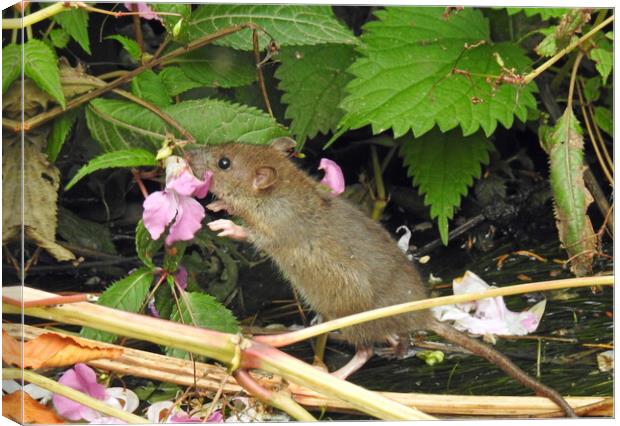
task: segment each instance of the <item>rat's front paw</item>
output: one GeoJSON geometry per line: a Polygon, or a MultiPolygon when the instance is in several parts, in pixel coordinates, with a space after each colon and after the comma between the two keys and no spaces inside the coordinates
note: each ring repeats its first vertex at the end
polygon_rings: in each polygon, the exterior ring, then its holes
{"type": "Polygon", "coordinates": [[[235,240],[242,241],[246,241],[248,238],[248,233],[245,228],[242,227],[229,220],[225,219],[220,219],[210,222],[207,224],[210,229],[215,232],[220,231],[217,235],[220,237],[228,237],[235,240]]]}
{"type": "Polygon", "coordinates": [[[207,208],[208,209],[214,212],[224,211],[228,211],[230,214],[230,208],[225,201],[221,200],[217,200],[210,203],[206,206],[207,208]]]}

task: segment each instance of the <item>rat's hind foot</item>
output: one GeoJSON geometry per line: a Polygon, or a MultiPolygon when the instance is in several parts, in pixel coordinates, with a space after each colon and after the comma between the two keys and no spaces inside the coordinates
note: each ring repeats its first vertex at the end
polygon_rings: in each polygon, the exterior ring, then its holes
{"type": "Polygon", "coordinates": [[[352,374],[361,368],[372,356],[374,352],[373,347],[363,347],[359,348],[349,362],[339,369],[331,373],[334,376],[343,380],[345,380],[352,374]]]}
{"type": "Polygon", "coordinates": [[[225,219],[220,219],[208,223],[208,228],[215,232],[220,231],[217,235],[220,237],[228,237],[240,241],[246,241],[249,235],[245,228],[242,227],[229,220],[225,219]]]}

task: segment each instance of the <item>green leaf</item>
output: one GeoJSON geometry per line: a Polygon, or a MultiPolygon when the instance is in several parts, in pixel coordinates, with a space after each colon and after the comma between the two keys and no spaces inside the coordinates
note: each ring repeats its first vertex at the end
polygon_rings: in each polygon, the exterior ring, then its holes
{"type": "Polygon", "coordinates": [[[10,43],[2,49],[2,91],[4,95],[14,80],[20,76],[22,60],[22,48],[20,44],[10,43]]]}
{"type": "Polygon", "coordinates": [[[60,25],[63,29],[67,31],[72,38],[79,43],[83,50],[90,54],[91,52],[89,44],[88,27],[89,13],[80,8],[71,8],[71,9],[53,16],[53,20],[60,25]]]}
{"type": "Polygon", "coordinates": [[[173,34],[173,36],[174,40],[183,35],[186,30],[184,25],[191,13],[191,4],[174,3],[170,4],[156,3],[148,3],[149,7],[155,12],[160,12],[177,13],[182,16],[166,15],[159,15],[163,19],[163,23],[168,33],[173,34]],[[178,35],[174,36],[174,28],[181,19],[183,20],[182,26],[178,35]]]}
{"type": "Polygon", "coordinates": [[[64,109],[65,105],[65,99],[60,82],[59,70],[55,53],[49,46],[40,40],[36,39],[30,39],[24,46],[24,74],[31,79],[42,89],[58,102],[64,109]]]}
{"type": "MultiPolygon", "coordinates": [[[[165,107],[161,110],[169,115],[194,136],[200,144],[217,144],[235,141],[248,143],[265,144],[278,137],[290,135],[287,129],[278,124],[267,114],[258,109],[214,99],[200,99],[187,101],[165,107]]],[[[132,102],[112,99],[94,99],[88,106],[86,111],[87,123],[92,135],[106,151],[139,147],[155,151],[159,149],[168,132],[180,137],[177,131],[171,128],[152,112],[132,102]]]]}
{"type": "Polygon", "coordinates": [[[60,28],[55,28],[50,32],[49,36],[53,46],[61,49],[66,47],[70,40],[70,36],[64,29],[60,28]]]}
{"type": "Polygon", "coordinates": [[[50,134],[48,138],[47,149],[47,154],[50,161],[55,162],[60,151],[65,142],[78,115],[78,109],[71,109],[54,120],[50,134]]]}
{"type": "Polygon", "coordinates": [[[168,66],[162,70],[159,74],[160,79],[166,88],[167,93],[171,96],[176,96],[193,88],[202,87],[202,84],[191,79],[185,74],[181,68],[173,66],[168,66]]]}
{"type": "Polygon", "coordinates": [[[611,112],[608,108],[596,106],[594,110],[594,118],[596,125],[610,136],[613,137],[613,117],[611,112]]]}
{"type": "MultiPolygon", "coordinates": [[[[137,313],[143,306],[153,280],[154,274],[149,268],[140,268],[125,278],[114,283],[100,296],[97,304],[133,313],[137,313]]],[[[80,333],[81,337],[107,342],[114,342],[118,336],[113,334],[86,327],[83,327],[80,333]]]]}
{"type": "Polygon", "coordinates": [[[499,55],[507,68],[515,68],[518,74],[530,67],[531,62],[520,47],[512,43],[489,44],[489,23],[478,10],[465,9],[447,20],[443,19],[444,8],[429,7],[423,8],[388,7],[375,13],[380,20],[366,23],[362,38],[363,44],[359,49],[361,55],[348,70],[357,77],[346,86],[349,93],[341,105],[347,112],[340,125],[341,131],[371,125],[374,135],[392,129],[397,138],[412,129],[416,137],[428,132],[436,123],[443,133],[460,125],[464,135],[474,134],[481,126],[487,136],[494,132],[498,121],[508,129],[512,126],[515,115],[523,121],[527,118],[528,109],[536,109],[536,102],[532,94],[535,89],[534,85],[519,86],[503,84],[493,88],[493,82],[487,82],[487,75],[499,76],[501,69],[494,55],[499,55]],[[454,68],[462,70],[461,74],[452,72],[454,68]],[[478,47],[464,48],[465,44],[478,47]]]}
{"type": "Polygon", "coordinates": [[[605,37],[612,41],[613,41],[614,38],[613,31],[608,31],[610,32],[605,33],[605,37]]]}
{"type": "Polygon", "coordinates": [[[117,254],[115,246],[112,240],[112,235],[108,226],[88,220],[84,219],[59,205],[58,210],[58,219],[57,234],[66,241],[84,248],[110,254],[117,254]]]}
{"type": "Polygon", "coordinates": [[[601,77],[597,76],[586,80],[584,87],[584,96],[588,102],[593,102],[599,99],[600,95],[601,83],[601,77]]]}
{"type": "Polygon", "coordinates": [[[124,167],[155,166],[158,164],[153,153],[140,149],[129,149],[125,150],[120,150],[103,154],[89,161],[89,163],[80,168],[68,184],[66,185],[65,190],[68,190],[76,184],[81,179],[85,176],[95,171],[107,168],[124,167]]]}
{"type": "MultiPolygon", "coordinates": [[[[262,27],[274,38],[279,46],[304,45],[310,45],[326,43],[356,44],[357,40],[351,32],[337,20],[329,6],[277,5],[203,5],[198,7],[189,18],[186,34],[193,39],[209,34],[233,25],[253,23],[262,27]]],[[[252,32],[248,29],[243,30],[217,40],[216,44],[223,45],[242,50],[252,50],[252,32]]],[[[270,40],[263,32],[259,31],[259,41],[261,48],[265,47],[270,40]]]]}
{"type": "Polygon", "coordinates": [[[592,272],[592,255],[596,249],[597,239],[586,210],[593,199],[584,185],[583,172],[585,167],[583,156],[583,141],[581,127],[571,110],[567,109],[551,131],[543,134],[541,144],[548,152],[550,164],[550,181],[555,203],[556,226],[559,232],[559,237],[571,260],[571,271],[579,277],[592,272]]]}
{"type": "Polygon", "coordinates": [[[314,138],[319,131],[324,134],[336,127],[345,112],[338,107],[345,95],[344,87],[353,77],[345,71],[355,60],[355,53],[352,46],[344,45],[321,45],[289,48],[282,49],[279,55],[281,64],[274,75],[281,81],[278,88],[284,91],[282,101],[288,104],[285,117],[292,120],[290,128],[301,146],[307,138],[314,138]]]}
{"type": "Polygon", "coordinates": [[[112,35],[105,38],[106,40],[111,39],[120,42],[123,47],[134,60],[139,61],[142,55],[140,47],[136,41],[127,37],[120,35],[112,35]]]}
{"type": "Polygon", "coordinates": [[[152,240],[148,231],[145,227],[142,218],[136,226],[135,237],[136,252],[138,257],[143,263],[144,265],[152,268],[155,266],[153,262],[152,258],[163,245],[163,242],[161,238],[157,240],[152,240]]]}
{"type": "Polygon", "coordinates": [[[172,104],[172,102],[166,87],[158,75],[151,70],[147,70],[132,79],[131,86],[131,90],[133,94],[157,106],[161,107],[172,104]]]}
{"type": "Polygon", "coordinates": [[[492,149],[491,143],[479,132],[468,137],[461,136],[460,132],[455,130],[448,133],[442,133],[435,129],[422,137],[411,140],[407,140],[401,145],[400,153],[408,170],[408,175],[413,177],[413,186],[419,186],[419,194],[425,195],[424,203],[431,206],[431,218],[437,218],[441,239],[445,245],[448,241],[448,220],[452,218],[455,210],[460,204],[461,197],[465,196],[474,179],[480,177],[481,169],[481,164],[489,164],[489,153],[492,149]]]}
{"type": "Polygon", "coordinates": [[[576,34],[582,30],[582,26],[590,20],[590,13],[580,9],[569,9],[562,17],[559,24],[541,31],[547,33],[545,38],[535,49],[540,56],[551,56],[571,43],[577,40],[576,34]]]}
{"type": "Polygon", "coordinates": [[[600,39],[597,43],[597,48],[592,49],[590,52],[590,57],[595,63],[596,68],[603,80],[603,84],[606,84],[606,81],[613,68],[613,55],[612,46],[610,42],[606,39],[600,39]]]}
{"type": "Polygon", "coordinates": [[[564,15],[569,9],[565,8],[553,8],[545,7],[547,8],[528,7],[524,8],[512,7],[507,7],[506,10],[509,15],[513,15],[522,12],[528,17],[534,16],[538,14],[540,15],[541,19],[546,20],[552,18],[560,17],[564,15]]]}
{"type": "MultiPolygon", "coordinates": [[[[237,333],[239,329],[238,322],[232,313],[212,296],[202,293],[192,292],[190,293],[185,293],[185,297],[180,297],[181,311],[175,304],[170,318],[171,320],[205,328],[212,330],[229,333],[237,333]]],[[[167,356],[173,356],[181,358],[187,358],[187,352],[178,349],[168,348],[166,352],[167,356]]]]}
{"type": "Polygon", "coordinates": [[[206,87],[220,87],[227,88],[247,85],[253,82],[256,78],[256,70],[255,61],[252,53],[248,52],[243,52],[228,48],[215,46],[205,46],[180,57],[174,60],[174,63],[179,63],[182,70],[187,77],[201,84],[206,87]]]}

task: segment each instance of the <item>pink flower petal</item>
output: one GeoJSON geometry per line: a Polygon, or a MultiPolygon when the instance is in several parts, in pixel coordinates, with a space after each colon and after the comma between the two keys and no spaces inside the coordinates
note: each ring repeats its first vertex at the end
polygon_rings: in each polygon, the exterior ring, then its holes
{"type": "Polygon", "coordinates": [[[134,11],[139,12],[139,16],[145,19],[150,20],[157,20],[163,22],[160,16],[155,13],[146,3],[142,2],[138,2],[134,3],[130,2],[125,2],[124,5],[129,11],[134,11]],[[131,6],[135,6],[135,8],[131,6]]]}
{"type": "Polygon", "coordinates": [[[205,197],[208,193],[210,187],[213,174],[211,171],[205,171],[203,177],[202,183],[195,189],[194,194],[195,197],[201,199],[205,197]]]}
{"type": "MultiPolygon", "coordinates": [[[[80,363],[75,365],[72,369],[66,371],[57,382],[87,394],[97,399],[105,400],[105,387],[97,383],[95,372],[88,366],[80,363]]],[[[62,416],[71,420],[78,420],[93,416],[94,412],[91,408],[84,406],[67,398],[57,395],[53,395],[53,403],[58,413],[62,416]]]]}
{"type": "Polygon", "coordinates": [[[156,307],[154,298],[151,298],[148,303],[147,306],[147,308],[153,317],[160,318],[161,316],[156,307]]]}
{"type": "Polygon", "coordinates": [[[144,211],[143,216],[144,225],[151,235],[151,238],[155,240],[159,238],[167,226],[173,219],[176,213],[178,201],[175,194],[164,191],[158,191],[150,194],[145,200],[143,204],[144,211]]]}
{"type": "Polygon", "coordinates": [[[222,414],[220,410],[216,410],[208,417],[207,422],[210,423],[220,423],[224,422],[224,419],[222,414]]]}
{"type": "Polygon", "coordinates": [[[185,170],[177,176],[170,179],[166,184],[166,190],[169,191],[171,190],[174,191],[180,195],[189,196],[193,194],[197,189],[202,187],[204,183],[194,176],[189,170],[185,170]]]}
{"type": "Polygon", "coordinates": [[[174,275],[174,278],[175,282],[179,288],[183,290],[186,289],[187,285],[188,273],[186,268],[182,265],[180,265],[177,271],[174,275]]]}
{"type": "Polygon", "coordinates": [[[324,170],[325,174],[321,182],[330,188],[333,195],[338,195],[344,192],[345,187],[345,183],[341,168],[333,161],[323,157],[320,161],[319,170],[324,170]]]}
{"type": "Polygon", "coordinates": [[[178,199],[177,213],[176,218],[173,224],[169,229],[169,233],[165,241],[166,245],[170,245],[177,241],[184,241],[191,240],[196,232],[201,228],[201,221],[205,216],[205,212],[203,206],[199,202],[192,198],[187,196],[179,196],[178,199]]]}

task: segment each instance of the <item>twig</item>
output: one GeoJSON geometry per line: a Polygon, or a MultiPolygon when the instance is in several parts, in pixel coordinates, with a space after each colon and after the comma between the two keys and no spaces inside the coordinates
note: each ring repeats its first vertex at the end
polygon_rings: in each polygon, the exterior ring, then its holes
{"type": "Polygon", "coordinates": [[[28,15],[23,16],[23,18],[18,18],[2,19],[2,30],[11,29],[23,29],[62,12],[71,6],[68,2],[58,2],[28,15]]]}
{"type": "MultiPolygon", "coordinates": [[[[448,241],[450,241],[454,239],[483,222],[486,219],[484,215],[480,214],[468,220],[460,226],[449,232],[448,241]]],[[[436,239],[417,250],[413,252],[414,256],[418,257],[423,256],[442,244],[441,239],[436,239]]]]}
{"type": "MultiPolygon", "coordinates": [[[[132,15],[133,23],[134,34],[141,53],[142,58],[145,51],[144,41],[141,26],[141,20],[140,15],[132,15]]],[[[132,3],[131,5],[132,11],[137,12],[137,3],[132,3]]]]}
{"type": "Polygon", "coordinates": [[[255,57],[256,69],[259,87],[266,108],[270,116],[273,118],[274,116],[270,103],[266,87],[262,70],[262,64],[260,56],[260,52],[258,34],[257,30],[253,29],[252,33],[252,37],[253,47],[255,57]]]}
{"type": "Polygon", "coordinates": [[[245,29],[260,29],[262,28],[252,23],[248,23],[231,26],[223,29],[195,40],[163,56],[154,59],[130,71],[102,87],[75,98],[66,103],[65,110],[61,107],[57,107],[36,116],[24,122],[22,126],[15,127],[15,121],[3,119],[2,121],[3,127],[7,128],[16,132],[23,130],[28,131],[48,122],[64,112],[77,107],[97,97],[114,89],[130,80],[141,73],[175,57],[180,56],[188,52],[199,48],[221,38],[245,29]]]}
{"type": "Polygon", "coordinates": [[[595,27],[590,31],[577,40],[558,52],[551,58],[523,78],[523,84],[528,84],[553,65],[564,56],[575,48],[579,46],[614,20],[614,16],[613,15],[595,27]]]}

